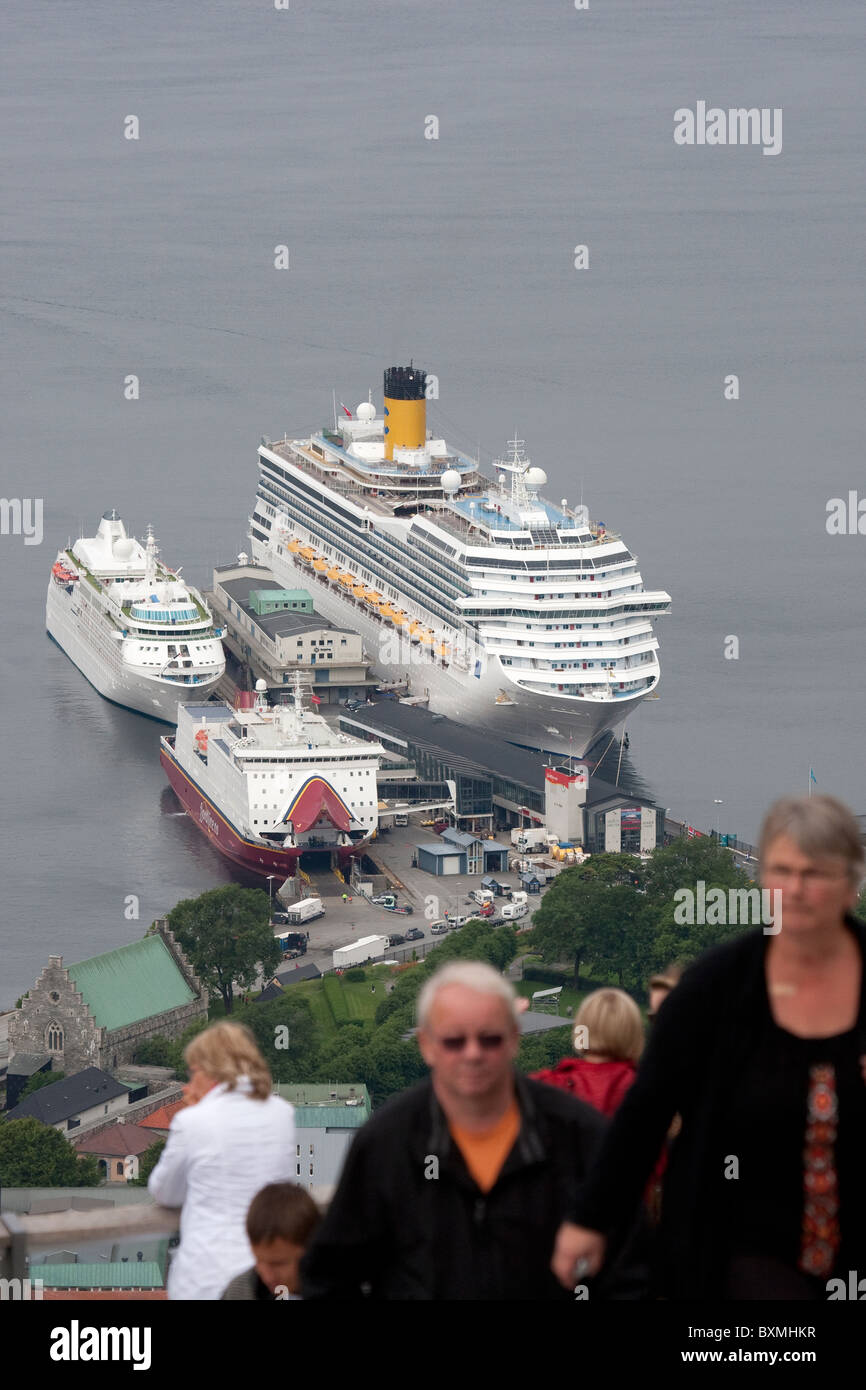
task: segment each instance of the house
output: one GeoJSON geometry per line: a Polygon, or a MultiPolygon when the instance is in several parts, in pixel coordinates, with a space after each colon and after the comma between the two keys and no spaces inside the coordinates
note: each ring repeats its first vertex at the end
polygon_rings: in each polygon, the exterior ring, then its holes
{"type": "Polygon", "coordinates": [[[13,1069],[19,1053],[48,1055],[55,1069],[70,1074],[92,1067],[111,1071],[132,1060],[137,1049],[150,1037],[178,1037],[194,1020],[207,1016],[208,996],[166,922],[160,922],[155,932],[125,946],[66,967],[61,956],[51,956],[41,975],[8,1022],[13,1069]]]}
{"type": "Polygon", "coordinates": [[[338,1182],[348,1149],[357,1130],[362,1127],[371,1114],[370,1096],[365,1085],[293,1084],[276,1084],[273,1091],[294,1106],[296,1135],[296,1171],[294,1182],[308,1190],[333,1187],[338,1182]]]}
{"type": "Polygon", "coordinates": [[[131,1094],[129,1088],[96,1067],[88,1067],[71,1076],[40,1088],[8,1112],[7,1119],[11,1121],[30,1116],[64,1133],[107,1115],[125,1110],[129,1105],[131,1094]]]}
{"type": "Polygon", "coordinates": [[[162,1137],[142,1125],[123,1123],[117,1123],[107,1128],[73,1141],[73,1146],[79,1154],[96,1156],[102,1175],[110,1182],[124,1182],[139,1176],[139,1160],[142,1154],[162,1137]]]}
{"type": "Polygon", "coordinates": [[[18,1052],[7,1068],[6,1097],[6,1108],[11,1109],[16,1106],[23,1091],[33,1075],[50,1071],[52,1066],[52,1058],[45,1053],[33,1054],[18,1052]]]}

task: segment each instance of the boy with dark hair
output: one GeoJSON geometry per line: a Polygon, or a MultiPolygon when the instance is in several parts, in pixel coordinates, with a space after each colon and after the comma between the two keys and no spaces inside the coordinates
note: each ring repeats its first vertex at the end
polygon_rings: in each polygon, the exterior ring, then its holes
{"type": "Polygon", "coordinates": [[[255,1265],[233,1279],[222,1294],[222,1301],[280,1301],[300,1299],[299,1262],[321,1219],[317,1206],[307,1191],[291,1182],[269,1184],[257,1193],[248,1210],[246,1228],[255,1259],[255,1265]]]}

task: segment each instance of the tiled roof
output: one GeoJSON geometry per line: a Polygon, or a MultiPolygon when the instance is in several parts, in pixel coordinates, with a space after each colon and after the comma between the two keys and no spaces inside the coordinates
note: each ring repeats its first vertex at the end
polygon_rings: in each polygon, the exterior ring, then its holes
{"type": "Polygon", "coordinates": [[[158,1140],[150,1131],[136,1124],[115,1124],[95,1134],[87,1136],[77,1142],[73,1141],[73,1146],[80,1153],[85,1153],[118,1157],[141,1154],[158,1140]]]}
{"type": "Polygon", "coordinates": [[[68,973],[87,1004],[98,1026],[113,1030],[192,1002],[196,997],[161,937],[152,935],[114,950],[67,967],[68,973]]]}
{"type": "Polygon", "coordinates": [[[153,1289],[163,1287],[163,1278],[157,1262],[135,1262],[79,1263],[48,1265],[30,1265],[29,1274],[30,1280],[41,1279],[46,1288],[142,1288],[153,1289]]]}
{"type": "Polygon", "coordinates": [[[146,1116],[139,1122],[141,1127],[147,1129],[165,1129],[169,1128],[173,1117],[180,1109],[184,1108],[184,1100],[177,1100],[166,1105],[146,1116]]]}

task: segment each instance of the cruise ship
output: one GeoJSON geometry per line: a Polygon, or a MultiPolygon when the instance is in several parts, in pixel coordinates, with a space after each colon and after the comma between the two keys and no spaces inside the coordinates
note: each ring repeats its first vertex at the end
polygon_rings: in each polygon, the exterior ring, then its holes
{"type": "Polygon", "coordinates": [[[580,757],[605,731],[615,731],[642,700],[653,694],[661,678],[654,619],[670,611],[669,594],[645,589],[636,559],[619,535],[563,499],[558,506],[541,496],[548,476],[531,462],[515,436],[505,457],[494,461],[495,479],[484,476],[477,460],[459,452],[426,428],[427,373],[413,365],[385,369],[382,415],[370,399],[309,437],[264,441],[258,451],[259,484],[249,531],[253,556],[287,586],[308,588],[318,611],[335,623],[361,632],[376,671],[386,677],[409,676],[413,697],[425,699],[431,710],[486,729],[516,744],[580,757]]]}
{"type": "Polygon", "coordinates": [[[49,581],[46,605],[46,630],[104,698],[170,724],[176,723],[178,702],[206,698],[225,672],[225,657],[220,636],[201,594],[159,561],[157,545],[150,528],[144,545],[127,533],[123,522],[114,510],[104,512],[94,538],[81,538],[57,556],[49,581]]]}
{"type": "Polygon", "coordinates": [[[380,745],[333,731],[323,717],[304,707],[300,673],[296,672],[292,703],[268,707],[265,682],[259,679],[255,699],[240,691],[236,708],[216,702],[190,704],[179,708],[176,734],[161,738],[160,759],[174,791],[196,826],[224,856],[248,870],[264,876],[294,877],[301,856],[327,859],[327,867],[343,869],[352,856],[363,852],[378,825],[377,771],[385,750],[380,745]]]}

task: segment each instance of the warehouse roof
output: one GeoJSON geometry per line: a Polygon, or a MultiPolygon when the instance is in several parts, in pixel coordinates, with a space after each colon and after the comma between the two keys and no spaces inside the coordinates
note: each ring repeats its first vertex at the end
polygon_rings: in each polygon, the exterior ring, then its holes
{"type": "Polygon", "coordinates": [[[31,1265],[29,1272],[31,1280],[40,1279],[45,1288],[56,1289],[129,1288],[161,1288],[164,1282],[159,1264],[153,1261],[137,1261],[133,1262],[77,1263],[47,1265],[31,1265]]]}

